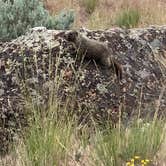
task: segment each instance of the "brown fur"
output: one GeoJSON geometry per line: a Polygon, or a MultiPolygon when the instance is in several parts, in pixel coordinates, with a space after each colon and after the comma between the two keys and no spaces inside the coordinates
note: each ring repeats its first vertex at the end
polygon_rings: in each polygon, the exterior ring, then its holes
{"type": "Polygon", "coordinates": [[[68,41],[74,43],[74,44],[78,50],[79,55],[84,55],[86,59],[87,58],[90,59],[94,59],[94,60],[99,62],[102,66],[102,67],[107,68],[112,68],[116,74],[118,78],[118,79],[122,79],[122,68],[120,64],[114,59],[111,56],[110,50],[109,50],[108,46],[104,43],[94,40],[88,38],[82,35],[76,31],[73,30],[64,35],[64,38],[68,41]]]}

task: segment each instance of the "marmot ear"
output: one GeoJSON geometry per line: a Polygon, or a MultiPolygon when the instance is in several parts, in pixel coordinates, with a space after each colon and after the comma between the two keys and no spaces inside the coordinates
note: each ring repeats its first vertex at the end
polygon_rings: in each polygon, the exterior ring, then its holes
{"type": "Polygon", "coordinates": [[[78,32],[76,31],[73,32],[74,37],[77,37],[78,36],[78,32]]]}

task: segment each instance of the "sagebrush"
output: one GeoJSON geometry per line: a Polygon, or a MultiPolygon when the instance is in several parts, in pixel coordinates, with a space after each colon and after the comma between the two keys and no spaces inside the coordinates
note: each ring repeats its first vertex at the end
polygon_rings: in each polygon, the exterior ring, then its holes
{"type": "Polygon", "coordinates": [[[6,1],[0,0],[0,40],[9,40],[17,37],[23,34],[30,28],[37,26],[44,26],[48,28],[57,29],[67,29],[70,27],[74,20],[74,12],[69,10],[69,11],[64,10],[57,16],[51,16],[47,10],[44,7],[42,2],[38,0],[17,0],[13,1],[13,3],[10,1],[6,1]]]}

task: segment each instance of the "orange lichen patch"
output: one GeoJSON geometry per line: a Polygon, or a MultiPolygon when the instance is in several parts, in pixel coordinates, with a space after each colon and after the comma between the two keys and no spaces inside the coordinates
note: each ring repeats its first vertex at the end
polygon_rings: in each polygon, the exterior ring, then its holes
{"type": "Polygon", "coordinates": [[[71,79],[73,74],[73,71],[70,69],[66,69],[64,73],[64,74],[63,78],[67,80],[71,79]]]}

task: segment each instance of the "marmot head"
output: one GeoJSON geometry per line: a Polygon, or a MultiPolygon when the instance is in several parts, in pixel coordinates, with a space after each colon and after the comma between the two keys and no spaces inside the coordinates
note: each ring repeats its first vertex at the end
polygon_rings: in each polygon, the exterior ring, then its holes
{"type": "Polygon", "coordinates": [[[79,34],[76,30],[72,30],[74,31],[71,31],[65,34],[64,37],[67,41],[72,42],[76,42],[77,39],[79,34]]]}

